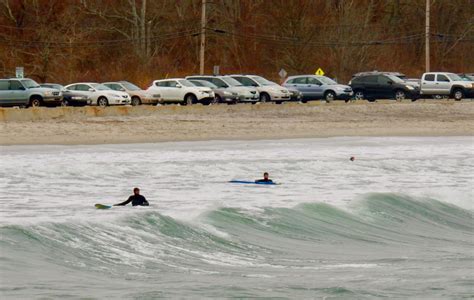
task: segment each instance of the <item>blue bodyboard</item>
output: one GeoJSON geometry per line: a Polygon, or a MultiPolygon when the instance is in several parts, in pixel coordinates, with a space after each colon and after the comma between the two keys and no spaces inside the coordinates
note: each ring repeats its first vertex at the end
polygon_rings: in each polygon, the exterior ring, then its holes
{"type": "Polygon", "coordinates": [[[249,184],[266,185],[277,185],[277,183],[273,182],[260,182],[252,181],[236,180],[232,180],[228,182],[230,183],[245,184],[249,184]]]}

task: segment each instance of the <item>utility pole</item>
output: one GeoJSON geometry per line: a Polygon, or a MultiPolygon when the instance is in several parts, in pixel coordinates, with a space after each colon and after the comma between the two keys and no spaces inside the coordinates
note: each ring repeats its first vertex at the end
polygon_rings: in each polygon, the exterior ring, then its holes
{"type": "Polygon", "coordinates": [[[430,72],[430,0],[426,0],[426,12],[425,14],[426,18],[425,37],[425,72],[430,72]]]}
{"type": "Polygon", "coordinates": [[[204,73],[204,69],[205,49],[205,41],[206,21],[206,0],[202,0],[202,5],[201,24],[201,28],[200,55],[200,74],[203,75],[204,73]]]}

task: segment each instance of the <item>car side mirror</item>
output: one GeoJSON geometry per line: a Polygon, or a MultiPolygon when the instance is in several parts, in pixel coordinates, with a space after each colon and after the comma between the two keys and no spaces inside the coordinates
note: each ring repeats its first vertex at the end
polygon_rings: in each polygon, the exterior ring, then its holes
{"type": "Polygon", "coordinates": [[[393,83],[393,81],[388,81],[388,84],[392,85],[393,83]]]}
{"type": "Polygon", "coordinates": [[[92,88],[89,88],[88,90],[89,92],[93,92],[96,91],[92,88]]]}
{"type": "Polygon", "coordinates": [[[21,86],[20,88],[19,86],[19,90],[26,90],[25,87],[21,86]]]}
{"type": "Polygon", "coordinates": [[[125,92],[126,90],[124,88],[120,88],[120,92],[121,91],[125,92]]]}

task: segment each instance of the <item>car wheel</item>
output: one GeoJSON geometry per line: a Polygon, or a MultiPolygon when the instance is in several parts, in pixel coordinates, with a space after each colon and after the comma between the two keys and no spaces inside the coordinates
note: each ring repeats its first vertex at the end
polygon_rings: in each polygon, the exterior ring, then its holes
{"type": "Polygon", "coordinates": [[[328,102],[328,103],[333,101],[334,99],[335,101],[336,96],[334,92],[332,91],[328,91],[326,92],[324,97],[325,97],[326,102],[328,102]]]}
{"type": "Polygon", "coordinates": [[[397,90],[395,93],[395,98],[397,101],[401,101],[406,99],[406,93],[402,90],[397,90]]]}
{"type": "Polygon", "coordinates": [[[359,90],[356,90],[354,93],[354,98],[357,100],[363,100],[365,99],[365,95],[363,91],[359,90]]]}
{"type": "Polygon", "coordinates": [[[69,106],[69,101],[67,99],[63,99],[61,102],[61,106],[66,107],[64,106],[69,106]]]}
{"type": "Polygon", "coordinates": [[[33,97],[30,101],[29,106],[32,107],[37,107],[41,106],[41,98],[37,97],[33,97]]]}
{"type": "Polygon", "coordinates": [[[141,105],[141,101],[140,98],[135,96],[136,97],[132,97],[131,101],[131,105],[134,106],[136,106],[141,105]]]}
{"type": "Polygon", "coordinates": [[[223,102],[222,98],[218,95],[216,95],[215,98],[215,103],[222,103],[223,102]]]}
{"type": "Polygon", "coordinates": [[[193,94],[190,94],[186,95],[186,96],[184,100],[184,104],[187,105],[191,105],[195,103],[196,103],[197,99],[193,94]]]}
{"type": "Polygon", "coordinates": [[[108,106],[108,102],[107,98],[103,97],[100,97],[97,102],[97,105],[100,107],[104,107],[108,106]]]}
{"type": "Polygon", "coordinates": [[[270,94],[264,93],[263,92],[260,96],[260,102],[264,103],[267,102],[271,101],[271,99],[269,95],[270,94]]]}
{"type": "Polygon", "coordinates": [[[461,89],[457,89],[453,91],[453,98],[457,101],[459,101],[463,99],[464,95],[463,91],[461,89]]]}

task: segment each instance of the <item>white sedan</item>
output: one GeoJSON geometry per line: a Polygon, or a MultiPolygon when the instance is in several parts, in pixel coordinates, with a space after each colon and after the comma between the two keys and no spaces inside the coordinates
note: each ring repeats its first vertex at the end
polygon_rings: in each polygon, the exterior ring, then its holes
{"type": "Polygon", "coordinates": [[[76,83],[65,86],[64,89],[66,91],[72,91],[76,94],[79,94],[87,96],[91,99],[93,105],[103,107],[111,105],[127,105],[131,103],[130,96],[126,93],[121,91],[117,91],[113,90],[108,87],[98,83],[76,83]]]}

